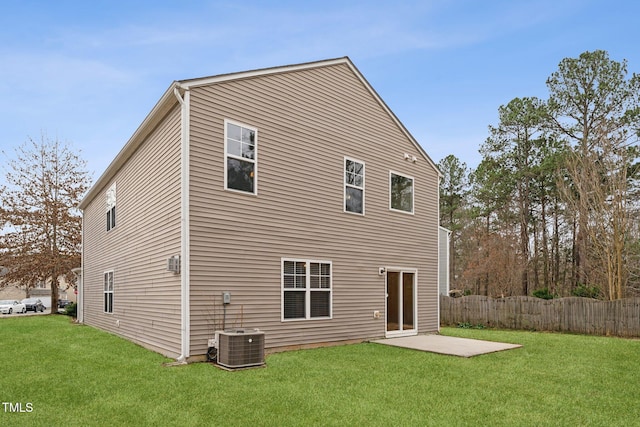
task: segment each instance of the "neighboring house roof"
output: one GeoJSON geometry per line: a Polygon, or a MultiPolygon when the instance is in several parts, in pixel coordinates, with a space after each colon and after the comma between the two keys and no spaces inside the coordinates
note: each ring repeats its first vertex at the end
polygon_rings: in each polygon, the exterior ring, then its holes
{"type": "Polygon", "coordinates": [[[178,102],[174,92],[188,90],[192,88],[230,81],[282,73],[292,72],[341,64],[346,64],[362,82],[367,89],[406,136],[415,146],[430,166],[441,176],[437,166],[426,152],[390,109],[355,66],[348,57],[331,59],[291,65],[260,69],[178,81],[173,82],[105,171],[98,179],[79,204],[79,209],[84,209],[95,196],[100,193],[127,160],[143,142],[161,120],[178,102]]]}

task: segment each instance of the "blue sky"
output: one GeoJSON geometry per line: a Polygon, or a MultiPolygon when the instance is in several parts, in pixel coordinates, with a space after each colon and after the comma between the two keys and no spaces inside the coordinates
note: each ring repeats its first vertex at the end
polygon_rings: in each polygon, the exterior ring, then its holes
{"type": "Polygon", "coordinates": [[[497,108],[516,97],[533,96],[547,98],[546,80],[562,59],[598,49],[607,50],[614,61],[628,60],[629,71],[640,73],[640,50],[638,46],[640,22],[640,3],[634,1],[518,0],[326,1],[162,1],[85,1],[55,1],[4,0],[0,24],[0,150],[12,154],[13,148],[31,137],[37,139],[43,134],[72,144],[86,161],[93,178],[97,179],[173,81],[239,71],[349,56],[365,77],[436,162],[451,153],[474,168],[480,160],[478,149],[488,135],[487,126],[497,124],[497,108]]]}

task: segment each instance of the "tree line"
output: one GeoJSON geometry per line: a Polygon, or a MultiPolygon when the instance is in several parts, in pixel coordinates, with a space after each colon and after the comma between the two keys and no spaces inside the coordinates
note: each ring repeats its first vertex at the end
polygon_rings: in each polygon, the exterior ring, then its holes
{"type": "Polygon", "coordinates": [[[532,97],[515,98],[499,108],[499,122],[489,127],[489,136],[479,149],[483,159],[473,171],[452,154],[439,161],[442,177],[440,189],[440,224],[451,230],[450,253],[450,287],[468,293],[495,296],[530,295],[546,297],[578,295],[612,300],[640,294],[640,240],[638,186],[640,175],[639,151],[640,127],[640,76],[628,73],[626,60],[619,62],[610,59],[606,51],[583,52],[578,58],[564,58],[546,81],[549,94],[547,99],[532,97]]]}

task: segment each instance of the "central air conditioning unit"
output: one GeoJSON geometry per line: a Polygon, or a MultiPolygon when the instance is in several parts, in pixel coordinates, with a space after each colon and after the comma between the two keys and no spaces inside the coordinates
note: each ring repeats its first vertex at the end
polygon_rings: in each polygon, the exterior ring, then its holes
{"type": "Polygon", "coordinates": [[[233,330],[223,331],[216,331],[217,359],[217,363],[222,366],[232,369],[264,365],[264,333],[256,329],[252,330],[238,329],[233,330]]]}

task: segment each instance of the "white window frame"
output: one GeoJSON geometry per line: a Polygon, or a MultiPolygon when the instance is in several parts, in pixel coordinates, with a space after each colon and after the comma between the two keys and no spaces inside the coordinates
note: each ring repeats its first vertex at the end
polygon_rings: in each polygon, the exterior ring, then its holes
{"type": "Polygon", "coordinates": [[[108,270],[103,273],[103,312],[106,314],[113,314],[113,305],[114,297],[115,279],[114,270],[108,270]],[[110,294],[110,300],[108,297],[110,294]],[[109,282],[109,277],[110,279],[110,285],[109,282]]]}
{"type": "Polygon", "coordinates": [[[391,170],[389,173],[389,181],[388,179],[389,187],[389,209],[390,211],[413,215],[415,211],[415,203],[416,187],[416,183],[414,177],[401,173],[391,170]],[[412,184],[412,199],[411,210],[407,211],[400,209],[396,209],[392,207],[392,175],[400,176],[411,180],[412,184]]]}
{"type": "Polygon", "coordinates": [[[258,195],[258,129],[252,126],[228,119],[224,119],[224,189],[230,191],[240,194],[251,195],[258,195]],[[253,131],[255,133],[254,150],[254,158],[250,159],[232,154],[228,154],[228,125],[230,124],[253,131]],[[228,187],[228,158],[236,159],[236,160],[249,162],[254,164],[253,188],[253,192],[249,192],[228,187]]]}
{"type": "Polygon", "coordinates": [[[365,196],[366,174],[366,167],[365,162],[349,157],[344,156],[343,165],[343,189],[344,194],[343,205],[343,211],[346,213],[364,216],[365,214],[365,196]],[[347,194],[347,188],[351,188],[358,189],[362,191],[362,212],[356,212],[347,210],[346,206],[347,194]],[[362,186],[360,187],[354,184],[349,184],[346,177],[347,171],[347,161],[358,163],[362,165],[362,186]]]}
{"type": "Polygon", "coordinates": [[[332,261],[326,260],[299,259],[295,258],[281,258],[281,321],[286,322],[307,321],[328,320],[332,319],[333,309],[333,268],[332,261]],[[285,292],[292,291],[296,291],[300,292],[303,288],[285,288],[285,262],[300,262],[305,263],[305,318],[285,318],[285,292]],[[313,263],[324,264],[328,264],[330,269],[329,280],[329,288],[311,288],[311,269],[309,265],[313,263]],[[311,317],[311,292],[325,292],[329,293],[329,315],[320,317],[311,317]]]}
{"type": "Polygon", "coordinates": [[[106,193],[106,208],[107,228],[107,232],[113,230],[116,226],[116,183],[113,183],[109,188],[106,193]]]}

